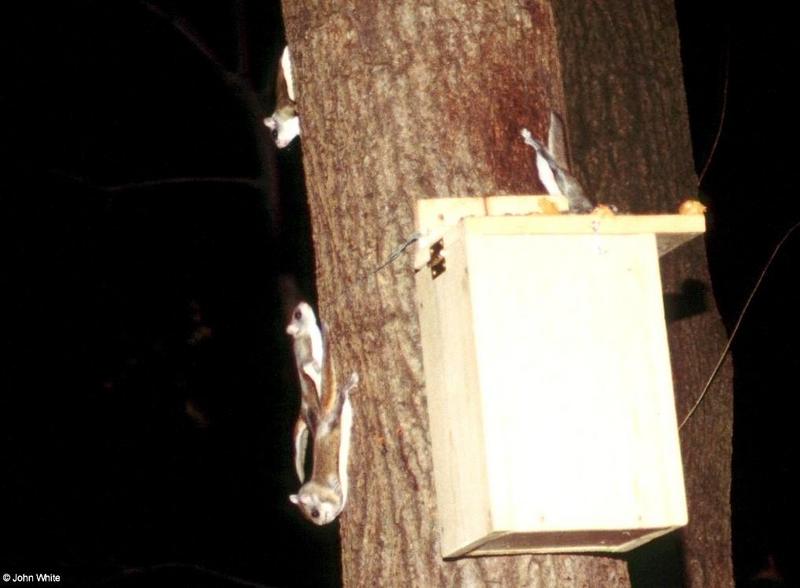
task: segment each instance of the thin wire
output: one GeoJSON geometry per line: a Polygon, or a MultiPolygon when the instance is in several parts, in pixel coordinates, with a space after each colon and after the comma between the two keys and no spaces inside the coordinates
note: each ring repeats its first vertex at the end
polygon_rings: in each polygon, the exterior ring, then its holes
{"type": "Polygon", "coordinates": [[[697,186],[700,187],[716,151],[721,135],[723,128],[727,110],[728,92],[730,73],[730,44],[727,45],[726,52],[726,56],[725,75],[722,98],[721,113],[716,135],[704,166],[698,178],[697,186]]]}
{"type": "MultiPolygon", "coordinates": [[[[766,263],[740,312],[735,324],[719,358],[702,391],[678,427],[680,431],[691,418],[704,400],[722,365],[728,354],[745,316],[768,271],[784,244],[796,229],[800,228],[800,222],[797,222],[787,231],[775,247],[766,263]]],[[[363,274],[357,281],[360,282],[376,274],[394,262],[407,251],[410,246],[421,238],[422,234],[416,231],[404,242],[393,250],[386,260],[374,269],[363,274]]],[[[335,298],[331,303],[332,306],[351,289],[349,289],[335,298]]]]}
{"type": "Polygon", "coordinates": [[[367,274],[367,276],[374,275],[392,263],[402,255],[411,245],[419,240],[422,236],[422,232],[415,232],[402,244],[395,249],[386,260],[385,262],[380,265],[374,270],[367,274]]]}
{"type": "Polygon", "coordinates": [[[365,271],[356,277],[355,283],[330,301],[329,305],[334,306],[339,300],[350,292],[352,288],[376,274],[393,263],[405,253],[411,245],[418,241],[422,237],[422,233],[417,231],[411,234],[404,242],[394,249],[388,257],[379,265],[374,269],[365,271]]]}
{"type": "Polygon", "coordinates": [[[750,293],[742,309],[739,314],[738,318],[718,361],[703,389],[701,393],[687,414],[679,425],[679,431],[688,422],[702,402],[719,371],[728,353],[742,323],[744,317],[753,299],[776,256],[784,244],[793,232],[800,226],[800,222],[796,222],[785,234],[776,246],[759,276],[757,281],[750,293]]]}

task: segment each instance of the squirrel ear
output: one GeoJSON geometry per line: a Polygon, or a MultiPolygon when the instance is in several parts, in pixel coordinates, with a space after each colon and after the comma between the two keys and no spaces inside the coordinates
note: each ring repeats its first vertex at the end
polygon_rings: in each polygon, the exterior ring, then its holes
{"type": "Polygon", "coordinates": [[[272,130],[274,130],[277,126],[276,122],[273,117],[269,117],[264,119],[264,122],[265,126],[266,126],[272,130]]]}
{"type": "Polygon", "coordinates": [[[299,504],[299,498],[297,494],[293,494],[289,496],[289,500],[294,504],[299,504]]]}

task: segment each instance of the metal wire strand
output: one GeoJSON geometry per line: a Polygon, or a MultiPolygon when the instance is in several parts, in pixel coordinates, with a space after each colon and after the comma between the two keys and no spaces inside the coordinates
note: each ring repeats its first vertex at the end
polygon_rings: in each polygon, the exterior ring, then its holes
{"type": "Polygon", "coordinates": [[[731,347],[732,343],[738,332],[744,318],[754,297],[762,283],[771,265],[782,247],[794,231],[800,226],[800,222],[797,222],[786,232],[774,249],[749,295],[740,313],[717,363],[716,364],[701,393],[687,414],[679,425],[679,430],[683,428],[701,404],[718,373],[731,347]]]}

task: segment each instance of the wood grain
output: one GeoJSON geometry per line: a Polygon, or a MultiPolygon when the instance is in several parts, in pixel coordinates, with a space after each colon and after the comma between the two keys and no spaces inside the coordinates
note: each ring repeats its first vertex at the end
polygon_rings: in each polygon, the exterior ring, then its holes
{"type": "Polygon", "coordinates": [[[424,270],[416,274],[420,315],[436,485],[444,555],[624,551],[685,524],[687,516],[655,235],[645,230],[658,226],[681,232],[686,216],[615,218],[623,232],[596,233],[588,223],[582,232],[553,233],[562,220],[591,220],[584,216],[558,217],[535,215],[518,217],[469,217],[443,234],[447,269],[436,277],[424,270]]]}

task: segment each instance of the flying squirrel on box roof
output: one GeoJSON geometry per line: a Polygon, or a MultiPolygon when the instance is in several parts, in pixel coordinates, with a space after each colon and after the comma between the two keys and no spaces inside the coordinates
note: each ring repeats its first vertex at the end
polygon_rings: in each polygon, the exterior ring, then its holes
{"type": "Polygon", "coordinates": [[[521,134],[525,143],[534,148],[536,152],[536,164],[540,180],[550,195],[564,195],[567,199],[570,212],[591,212],[594,208],[594,204],[586,195],[580,183],[569,171],[565,134],[563,123],[558,115],[551,111],[547,146],[533,137],[528,129],[523,128],[521,134]]]}
{"type": "Polygon", "coordinates": [[[287,331],[294,339],[293,349],[301,387],[301,410],[294,429],[295,467],[301,483],[305,481],[305,458],[309,431],[312,437],[313,470],[310,479],[303,484],[296,494],[289,495],[290,501],[298,506],[304,516],[317,525],[330,524],[342,511],[346,504],[348,492],[348,466],[352,413],[350,395],[358,383],[358,375],[353,372],[344,385],[338,386],[333,358],[330,352],[330,335],[326,328],[318,328],[314,312],[308,304],[301,302],[295,309],[287,331]]]}

